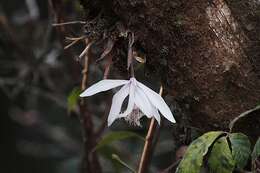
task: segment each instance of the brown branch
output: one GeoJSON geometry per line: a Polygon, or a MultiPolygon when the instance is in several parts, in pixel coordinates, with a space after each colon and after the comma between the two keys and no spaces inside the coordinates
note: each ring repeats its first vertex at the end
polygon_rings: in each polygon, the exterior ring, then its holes
{"type": "MultiPolygon", "coordinates": [[[[146,173],[147,171],[148,165],[149,165],[152,148],[153,139],[155,130],[156,130],[156,121],[153,117],[150,123],[148,132],[146,137],[144,146],[140,162],[139,164],[138,173],[146,173]]],[[[161,86],[159,94],[162,95],[163,90],[162,86],[161,86]]]]}
{"type": "MultiPolygon", "coordinates": [[[[110,103],[107,104],[105,110],[104,116],[103,116],[101,121],[102,123],[98,129],[96,131],[95,135],[97,140],[100,140],[101,136],[102,135],[104,131],[107,126],[107,120],[111,105],[111,100],[110,103]]],[[[107,96],[110,97],[111,97],[111,95],[107,96]]]]}
{"type": "Polygon", "coordinates": [[[64,39],[71,41],[71,43],[70,43],[64,47],[64,49],[68,49],[69,48],[78,42],[86,38],[85,36],[80,36],[82,37],[74,38],[67,37],[64,39]]]}
{"type": "MultiPolygon", "coordinates": [[[[62,0],[48,0],[50,8],[50,12],[54,15],[54,19],[55,19],[57,23],[63,23],[64,19],[64,10],[62,9],[65,9],[64,4],[63,2],[62,4],[62,0]]],[[[64,34],[66,31],[63,25],[58,27],[57,26],[57,30],[61,33],[64,34]]]]}
{"type": "Polygon", "coordinates": [[[106,65],[105,66],[104,74],[103,79],[107,79],[110,71],[110,69],[112,62],[112,56],[110,53],[108,56],[108,61],[106,65]]]}
{"type": "MultiPolygon", "coordinates": [[[[96,144],[96,140],[94,132],[93,122],[92,117],[89,113],[86,108],[86,102],[82,99],[80,103],[80,112],[79,119],[81,124],[84,148],[84,155],[82,161],[81,173],[101,173],[101,167],[99,163],[97,155],[95,151],[93,153],[92,150],[96,144]]],[[[84,68],[82,72],[83,76],[81,85],[81,89],[84,90],[87,88],[89,60],[88,51],[85,52],[85,57],[84,68]]],[[[86,42],[87,48],[90,43],[86,38],[86,42]]]]}
{"type": "MultiPolygon", "coordinates": [[[[95,147],[96,143],[96,137],[95,139],[94,131],[93,120],[91,115],[87,109],[87,104],[85,100],[81,99],[79,104],[80,112],[78,117],[80,122],[81,126],[83,145],[83,156],[80,170],[81,172],[82,173],[101,173],[101,166],[100,166],[96,152],[91,152],[94,147],[95,147]]],[[[49,0],[50,6],[54,16],[56,24],[52,25],[57,27],[58,33],[62,35],[62,39],[66,35],[68,35],[65,29],[65,25],[70,24],[84,24],[84,21],[80,21],[68,22],[64,23],[64,8],[65,10],[64,5],[61,0],[49,0]]],[[[93,42],[87,39],[85,39],[86,44],[86,48],[84,50],[81,54],[80,57],[84,58],[84,68],[82,71],[83,76],[81,84],[81,89],[84,90],[87,88],[89,64],[90,60],[88,54],[89,49],[91,46],[93,42]]],[[[76,40],[80,40],[85,38],[82,36],[83,37],[75,38],[65,38],[70,41],[71,39],[72,43],[64,47],[68,48],[76,43],[76,40]]],[[[75,64],[74,60],[70,62],[75,64]]]]}
{"type": "MultiPolygon", "coordinates": [[[[81,89],[84,90],[87,88],[88,71],[89,63],[89,56],[88,56],[86,51],[83,55],[85,55],[84,66],[84,68],[82,72],[83,76],[81,85],[81,89]]],[[[89,42],[87,38],[85,41],[86,45],[87,45],[85,50],[83,52],[86,50],[87,51],[89,50],[89,42]]]]}
{"type": "MultiPolygon", "coordinates": [[[[109,105],[108,103],[105,109],[105,111],[106,109],[105,114],[102,119],[102,123],[98,130],[97,130],[96,134],[96,138],[99,139],[102,134],[104,130],[107,125],[107,121],[109,110],[109,109],[111,106],[112,101],[111,103],[110,101],[109,105]]],[[[107,79],[110,71],[110,67],[112,63],[112,56],[110,52],[107,56],[108,56],[108,61],[106,65],[105,66],[104,72],[103,79],[107,79]]],[[[110,95],[109,97],[111,97],[110,95]]]]}
{"type": "Polygon", "coordinates": [[[93,43],[93,41],[89,42],[87,38],[86,41],[86,46],[84,50],[83,50],[79,56],[80,59],[85,56],[88,56],[85,54],[87,54],[89,50],[93,43]]]}
{"type": "Polygon", "coordinates": [[[66,25],[79,24],[86,24],[86,22],[84,21],[72,21],[68,22],[56,23],[51,24],[53,25],[51,26],[62,26],[66,25]]]}

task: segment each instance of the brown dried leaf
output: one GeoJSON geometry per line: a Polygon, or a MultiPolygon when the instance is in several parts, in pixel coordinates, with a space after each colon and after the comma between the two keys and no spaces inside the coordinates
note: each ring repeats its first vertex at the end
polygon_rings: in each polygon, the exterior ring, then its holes
{"type": "Polygon", "coordinates": [[[96,60],[96,62],[98,62],[105,58],[111,51],[113,48],[114,44],[114,40],[113,40],[109,38],[105,47],[105,49],[99,59],[96,60]]]}

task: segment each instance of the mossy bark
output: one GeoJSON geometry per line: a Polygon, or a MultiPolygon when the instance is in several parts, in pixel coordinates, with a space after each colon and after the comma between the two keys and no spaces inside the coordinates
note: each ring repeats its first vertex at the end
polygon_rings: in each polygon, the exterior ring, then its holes
{"type": "MultiPolygon", "coordinates": [[[[174,97],[177,102],[189,118],[190,125],[206,130],[213,129],[226,129],[230,120],[247,110],[254,107],[260,100],[260,72],[259,68],[260,64],[259,33],[260,24],[256,22],[260,17],[257,1],[252,0],[247,2],[252,6],[245,5],[245,8],[241,9],[240,1],[208,0],[179,0],[173,1],[151,0],[112,0],[104,2],[102,1],[81,0],[82,3],[88,15],[87,20],[91,19],[98,14],[98,12],[103,11],[103,20],[111,21],[111,19],[121,23],[129,30],[134,33],[139,46],[144,50],[147,58],[146,66],[149,71],[151,76],[155,73],[161,76],[168,94],[174,97]]],[[[124,67],[118,66],[121,71],[125,71],[124,67]]]]}

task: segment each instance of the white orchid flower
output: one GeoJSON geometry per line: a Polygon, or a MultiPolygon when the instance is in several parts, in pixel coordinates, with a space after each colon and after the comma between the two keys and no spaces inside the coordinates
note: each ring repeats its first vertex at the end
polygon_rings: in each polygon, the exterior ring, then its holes
{"type": "Polygon", "coordinates": [[[110,80],[108,79],[102,80],[85,90],[79,97],[88,97],[100,92],[106,91],[119,86],[124,85],[113,97],[110,112],[108,118],[108,127],[118,118],[124,118],[135,125],[140,125],[140,119],[144,114],[149,118],[154,117],[160,125],[160,115],[158,109],[162,115],[167,119],[173,123],[175,123],[175,120],[169,108],[161,96],[143,84],[139,82],[133,77],[129,80],[110,80]],[[129,96],[127,108],[124,112],[121,112],[122,105],[127,96],[129,96]]]}

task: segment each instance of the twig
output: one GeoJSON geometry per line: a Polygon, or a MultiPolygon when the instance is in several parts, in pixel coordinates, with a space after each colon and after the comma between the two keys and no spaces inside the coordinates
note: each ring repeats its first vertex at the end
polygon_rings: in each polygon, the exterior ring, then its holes
{"type": "Polygon", "coordinates": [[[87,49],[88,51],[89,45],[87,38],[86,41],[85,41],[87,45],[85,50],[83,52],[86,50],[86,52],[82,55],[85,55],[84,66],[84,68],[82,72],[83,76],[81,85],[81,89],[84,90],[87,88],[87,82],[88,74],[88,70],[89,58],[87,54],[87,49]]]}
{"type": "Polygon", "coordinates": [[[105,47],[105,49],[101,55],[99,59],[96,60],[96,62],[98,62],[105,58],[111,51],[112,50],[114,45],[114,41],[113,40],[109,38],[105,47]]]}
{"type": "Polygon", "coordinates": [[[56,23],[52,24],[52,26],[61,26],[65,25],[78,24],[86,24],[86,22],[84,21],[70,21],[70,22],[56,23]]]}
{"type": "MultiPolygon", "coordinates": [[[[156,127],[156,123],[154,118],[153,117],[150,123],[148,132],[146,138],[142,154],[141,159],[139,164],[138,173],[144,173],[148,172],[145,170],[147,170],[150,159],[152,147],[152,145],[154,134],[156,127]]],[[[159,94],[162,95],[163,91],[163,87],[161,85],[159,94]]]]}
{"type": "Polygon", "coordinates": [[[65,37],[65,39],[70,41],[79,40],[86,38],[86,36],[84,34],[83,36],[77,37],[65,37]]]}
{"type": "MultiPolygon", "coordinates": [[[[105,116],[103,116],[102,123],[100,127],[99,128],[96,133],[96,137],[97,139],[100,138],[100,137],[102,134],[107,124],[107,120],[110,106],[111,106],[111,103],[110,103],[108,104],[107,105],[105,110],[105,116]]],[[[112,55],[110,54],[108,54],[108,61],[106,65],[105,64],[104,76],[103,74],[103,79],[107,79],[108,76],[110,71],[110,67],[112,63],[112,55]]]]}
{"type": "Polygon", "coordinates": [[[89,42],[88,43],[88,39],[85,40],[87,40],[86,43],[87,46],[85,48],[79,56],[80,59],[87,54],[89,49],[93,43],[93,41],[89,42]]]}
{"type": "Polygon", "coordinates": [[[109,54],[108,57],[108,61],[105,66],[104,74],[103,79],[107,79],[110,71],[110,67],[112,63],[112,55],[109,54]]]}
{"type": "MultiPolygon", "coordinates": [[[[101,168],[97,157],[96,152],[92,152],[92,150],[95,146],[96,144],[96,140],[94,132],[92,116],[89,113],[86,108],[86,104],[84,100],[82,99],[80,103],[80,112],[79,119],[81,124],[83,136],[84,150],[84,156],[82,162],[82,168],[81,172],[84,173],[88,172],[89,173],[99,173],[101,172],[101,168]]],[[[81,89],[84,90],[87,88],[88,71],[89,67],[89,62],[88,51],[86,51],[84,55],[85,55],[84,69],[82,70],[83,76],[81,85],[81,89]]],[[[88,39],[85,40],[86,42],[88,48],[89,44],[88,39]]]]}
{"type": "Polygon", "coordinates": [[[132,48],[135,41],[134,34],[135,33],[130,32],[128,43],[128,52],[127,65],[127,69],[129,69],[131,64],[132,64],[133,58],[133,48],[132,48]]]}
{"type": "MultiPolygon", "coordinates": [[[[104,131],[107,126],[107,120],[110,109],[111,104],[111,100],[109,104],[108,102],[106,105],[104,116],[103,116],[101,121],[102,123],[96,131],[95,135],[97,140],[101,140],[100,139],[104,131]]],[[[110,97],[111,97],[111,95],[107,96],[110,97]]]]}
{"type": "Polygon", "coordinates": [[[64,39],[68,40],[72,41],[72,42],[65,46],[64,49],[67,49],[75,44],[79,41],[86,38],[85,36],[80,36],[82,37],[74,38],[67,37],[64,39]]]}

